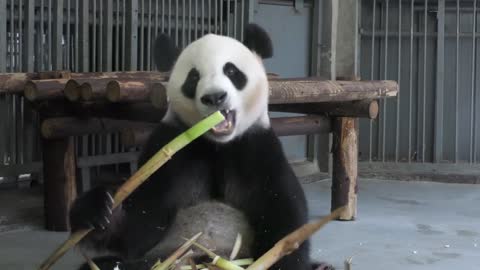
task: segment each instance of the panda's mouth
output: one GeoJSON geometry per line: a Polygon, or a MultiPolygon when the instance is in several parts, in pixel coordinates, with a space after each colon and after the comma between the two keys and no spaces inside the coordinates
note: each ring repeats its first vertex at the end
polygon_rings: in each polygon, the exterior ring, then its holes
{"type": "Polygon", "coordinates": [[[236,111],[234,110],[229,110],[225,109],[227,110],[222,110],[220,111],[223,115],[225,118],[225,120],[218,124],[214,127],[211,130],[212,133],[217,136],[223,136],[230,135],[233,131],[235,126],[236,118],[236,111]]]}

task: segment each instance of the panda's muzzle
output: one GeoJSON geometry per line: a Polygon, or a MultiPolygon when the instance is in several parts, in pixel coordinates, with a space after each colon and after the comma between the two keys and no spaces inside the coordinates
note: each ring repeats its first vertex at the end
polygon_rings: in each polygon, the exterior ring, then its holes
{"type": "Polygon", "coordinates": [[[236,111],[234,110],[224,109],[226,110],[220,110],[220,112],[224,115],[225,119],[225,120],[218,124],[214,127],[211,130],[214,135],[219,136],[223,136],[230,135],[233,131],[235,126],[236,120],[236,111]]]}

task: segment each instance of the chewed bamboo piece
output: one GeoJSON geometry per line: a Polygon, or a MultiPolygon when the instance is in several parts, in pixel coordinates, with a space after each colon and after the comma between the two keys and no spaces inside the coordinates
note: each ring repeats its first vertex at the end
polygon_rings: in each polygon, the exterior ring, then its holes
{"type": "Polygon", "coordinates": [[[301,244],[314,233],[324,226],[326,224],[332,220],[338,218],[340,214],[344,211],[345,207],[340,207],[327,216],[318,221],[306,224],[301,227],[295,231],[289,234],[276,243],[273,247],[258,259],[245,270],[266,270],[274,264],[283,257],[298,249],[301,244]]]}
{"type": "MultiPolygon", "coordinates": [[[[119,188],[115,194],[113,207],[116,207],[151,175],[164,164],[178,151],[205,133],[225,119],[223,115],[218,111],[204,119],[186,131],[178,136],[162,148],[119,188]]],[[[42,270],[47,270],[73,246],[89,233],[93,229],[87,229],[75,232],[59,247],[55,251],[55,252],[42,263],[39,269],[42,270]]]]}

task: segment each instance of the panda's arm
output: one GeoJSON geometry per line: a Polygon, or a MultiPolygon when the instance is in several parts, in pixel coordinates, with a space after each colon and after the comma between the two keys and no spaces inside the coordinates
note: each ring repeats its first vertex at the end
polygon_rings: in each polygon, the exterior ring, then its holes
{"type": "MultiPolygon", "coordinates": [[[[306,199],[303,190],[288,161],[284,153],[281,145],[277,137],[270,131],[263,134],[257,134],[258,137],[254,140],[258,146],[254,147],[261,150],[253,155],[249,155],[255,164],[259,164],[256,169],[258,177],[255,181],[261,184],[259,192],[255,192],[257,198],[252,200],[260,202],[264,205],[261,211],[246,211],[251,213],[250,219],[253,223],[255,234],[255,239],[254,256],[258,257],[272,247],[279,240],[304,224],[308,221],[308,213],[306,199]]],[[[297,250],[283,259],[270,269],[310,269],[308,249],[308,241],[297,250]]]]}
{"type": "MultiPolygon", "coordinates": [[[[128,254],[139,254],[145,251],[162,237],[162,230],[158,229],[168,226],[175,213],[177,205],[179,199],[168,195],[172,190],[178,190],[178,185],[183,185],[180,180],[175,182],[175,172],[189,155],[184,152],[180,151],[169,161],[131,194],[118,208],[110,212],[112,202],[105,188],[99,186],[89,191],[76,200],[70,212],[70,219],[73,231],[87,227],[94,226],[96,230],[82,242],[89,247],[93,247],[99,250],[105,249],[128,254]]],[[[162,123],[155,130],[144,147],[138,165],[142,165],[162,147],[182,132],[182,130],[162,123]]]]}

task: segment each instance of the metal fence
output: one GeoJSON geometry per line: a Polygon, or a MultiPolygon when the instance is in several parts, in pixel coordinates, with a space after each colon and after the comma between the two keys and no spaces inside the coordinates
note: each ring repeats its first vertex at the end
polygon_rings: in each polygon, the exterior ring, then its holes
{"type": "MultiPolygon", "coordinates": [[[[101,71],[144,70],[154,70],[152,59],[152,45],[157,34],[163,32],[172,36],[179,47],[183,47],[209,31],[242,39],[243,29],[249,15],[248,10],[250,1],[246,0],[43,0],[0,0],[0,72],[19,72],[57,70],[70,70],[76,72],[101,71]]],[[[14,95],[0,95],[0,184],[15,183],[21,173],[36,173],[41,170],[41,152],[38,133],[38,116],[29,108],[23,97],[14,95]]],[[[87,161],[89,157],[120,155],[137,149],[126,149],[120,144],[118,133],[109,135],[92,135],[76,138],[79,163],[84,187],[88,188],[92,167],[96,167],[93,173],[100,174],[100,168],[87,161]]],[[[124,157],[124,161],[134,160],[134,154],[131,159],[124,157]]]]}
{"type": "Polygon", "coordinates": [[[476,163],[480,152],[478,131],[480,96],[478,92],[479,82],[478,39],[480,35],[477,31],[479,7],[477,1],[465,0],[410,0],[406,1],[394,0],[363,0],[361,3],[360,42],[360,74],[363,79],[386,79],[397,80],[400,85],[400,93],[398,99],[381,102],[381,113],[379,119],[374,121],[362,121],[360,128],[360,156],[362,160],[373,161],[443,162],[465,162],[476,163]]]}

